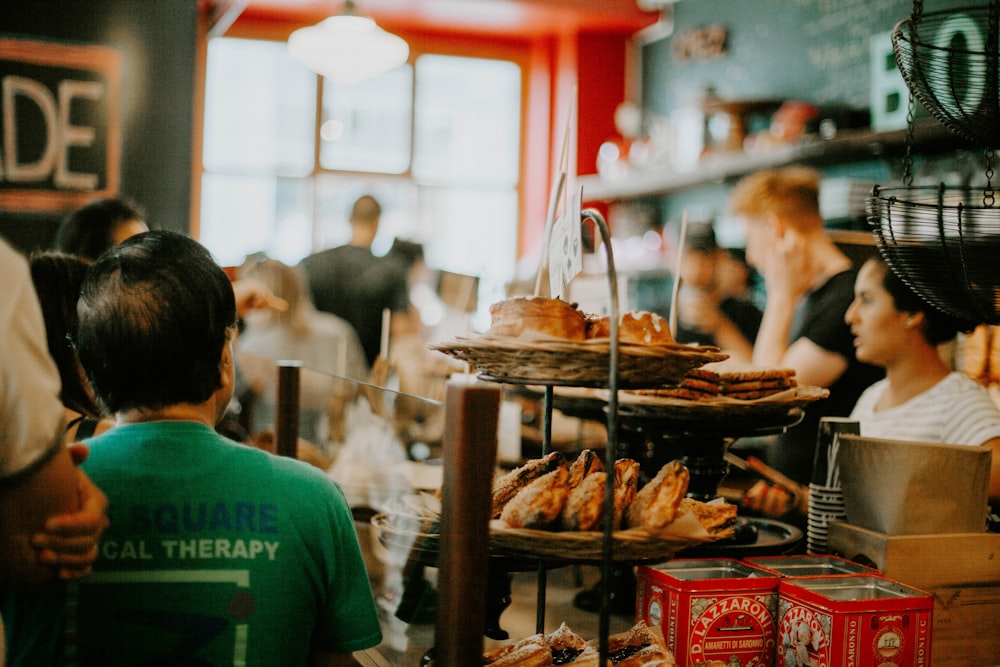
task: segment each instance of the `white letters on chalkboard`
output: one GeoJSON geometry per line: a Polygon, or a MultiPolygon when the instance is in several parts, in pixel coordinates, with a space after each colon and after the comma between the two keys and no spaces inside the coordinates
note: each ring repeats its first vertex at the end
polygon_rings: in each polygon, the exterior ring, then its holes
{"type": "MultiPolygon", "coordinates": [[[[0,149],[0,180],[16,183],[39,183],[51,179],[56,189],[77,190],[94,190],[98,185],[98,174],[73,172],[69,167],[69,149],[74,148],[86,148],[93,145],[96,134],[94,127],[73,125],[71,121],[74,100],[79,97],[99,102],[104,94],[104,85],[95,81],[79,81],[67,79],[59,82],[55,93],[40,82],[22,76],[11,75],[3,77],[0,87],[2,103],[2,143],[0,149]],[[44,144],[30,156],[22,156],[19,152],[19,107],[21,114],[38,113],[44,123],[44,144]],[[30,102],[30,107],[24,107],[23,102],[30,102]]],[[[43,139],[33,132],[31,141],[36,144],[43,139]]]]}

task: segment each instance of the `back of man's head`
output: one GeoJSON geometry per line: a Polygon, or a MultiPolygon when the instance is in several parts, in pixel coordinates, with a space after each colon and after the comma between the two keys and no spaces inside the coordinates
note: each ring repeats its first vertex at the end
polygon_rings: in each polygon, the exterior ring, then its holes
{"type": "Polygon", "coordinates": [[[111,413],[127,409],[156,409],[180,403],[201,404],[221,385],[219,366],[229,331],[236,319],[234,295],[228,278],[204,247],[184,235],[167,231],[140,233],[108,251],[91,267],[82,286],[78,309],[80,318],[76,339],[80,359],[100,400],[111,413]]]}
{"type": "Polygon", "coordinates": [[[354,203],[350,218],[351,224],[377,224],[379,220],[381,212],[381,207],[377,200],[371,195],[363,195],[354,203]]]}

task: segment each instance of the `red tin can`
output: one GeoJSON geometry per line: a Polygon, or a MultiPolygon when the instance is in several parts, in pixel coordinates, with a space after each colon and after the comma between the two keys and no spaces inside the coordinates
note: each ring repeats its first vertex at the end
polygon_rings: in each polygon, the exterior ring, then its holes
{"type": "Polygon", "coordinates": [[[773,573],[734,559],[679,559],[654,566],[640,566],[637,570],[637,607],[636,620],[644,620],[649,625],[661,625],[668,648],[672,651],[679,665],[693,664],[716,659],[734,667],[770,667],[773,663],[776,646],[775,618],[779,577],[773,573]]]}
{"type": "Polygon", "coordinates": [[[871,574],[848,577],[812,577],[783,579],[779,585],[777,667],[911,667],[931,665],[931,639],[933,600],[932,595],[876,575],[871,574]]]}
{"type": "Polygon", "coordinates": [[[829,555],[781,555],[773,556],[745,557],[743,561],[784,577],[841,576],[847,576],[863,574],[880,574],[877,570],[837,556],[829,555]]]}

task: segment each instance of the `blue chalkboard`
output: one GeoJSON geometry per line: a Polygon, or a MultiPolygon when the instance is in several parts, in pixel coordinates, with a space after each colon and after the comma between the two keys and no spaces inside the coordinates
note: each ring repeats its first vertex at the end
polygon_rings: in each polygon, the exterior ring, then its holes
{"type": "MultiPolygon", "coordinates": [[[[871,37],[890,31],[900,21],[910,18],[913,8],[911,0],[685,0],[674,4],[674,37],[695,28],[721,23],[728,31],[725,55],[714,59],[682,62],[672,57],[671,36],[645,46],[642,59],[643,106],[662,114],[696,102],[707,87],[712,87],[723,100],[739,100],[773,98],[807,100],[816,103],[868,107],[870,98],[871,37]]],[[[985,0],[924,0],[924,12],[942,11],[976,4],[985,0]]]]}

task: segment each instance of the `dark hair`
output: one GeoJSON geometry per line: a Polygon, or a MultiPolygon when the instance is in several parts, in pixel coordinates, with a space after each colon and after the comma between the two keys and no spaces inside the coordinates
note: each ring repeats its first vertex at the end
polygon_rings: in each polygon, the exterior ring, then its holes
{"type": "Polygon", "coordinates": [[[879,255],[868,260],[883,267],[883,286],[892,299],[897,311],[912,313],[924,313],[925,321],[921,331],[926,341],[933,346],[952,340],[959,332],[968,332],[975,328],[975,323],[946,314],[930,304],[913,290],[887,263],[884,258],[879,255]]]}
{"type": "Polygon", "coordinates": [[[134,236],[106,252],[90,269],[81,289],[77,343],[79,354],[97,396],[111,413],[127,409],[156,409],[180,403],[204,403],[221,384],[219,368],[224,346],[236,319],[234,294],[229,279],[205,248],[197,242],[176,232],[153,231],[134,236]]]}
{"type": "Polygon", "coordinates": [[[93,262],[106,250],[114,245],[113,233],[117,227],[132,220],[144,220],[144,214],[136,204],[125,198],[106,198],[93,201],[75,211],[65,218],[58,229],[55,241],[55,248],[60,251],[83,257],[93,262]]]}
{"type": "Polygon", "coordinates": [[[61,383],[60,399],[63,405],[72,410],[92,418],[99,418],[103,415],[88,383],[71,338],[76,332],[78,322],[77,304],[82,284],[90,263],[81,257],[52,251],[34,253],[30,257],[30,272],[43,315],[49,352],[58,367],[61,383]]]}

